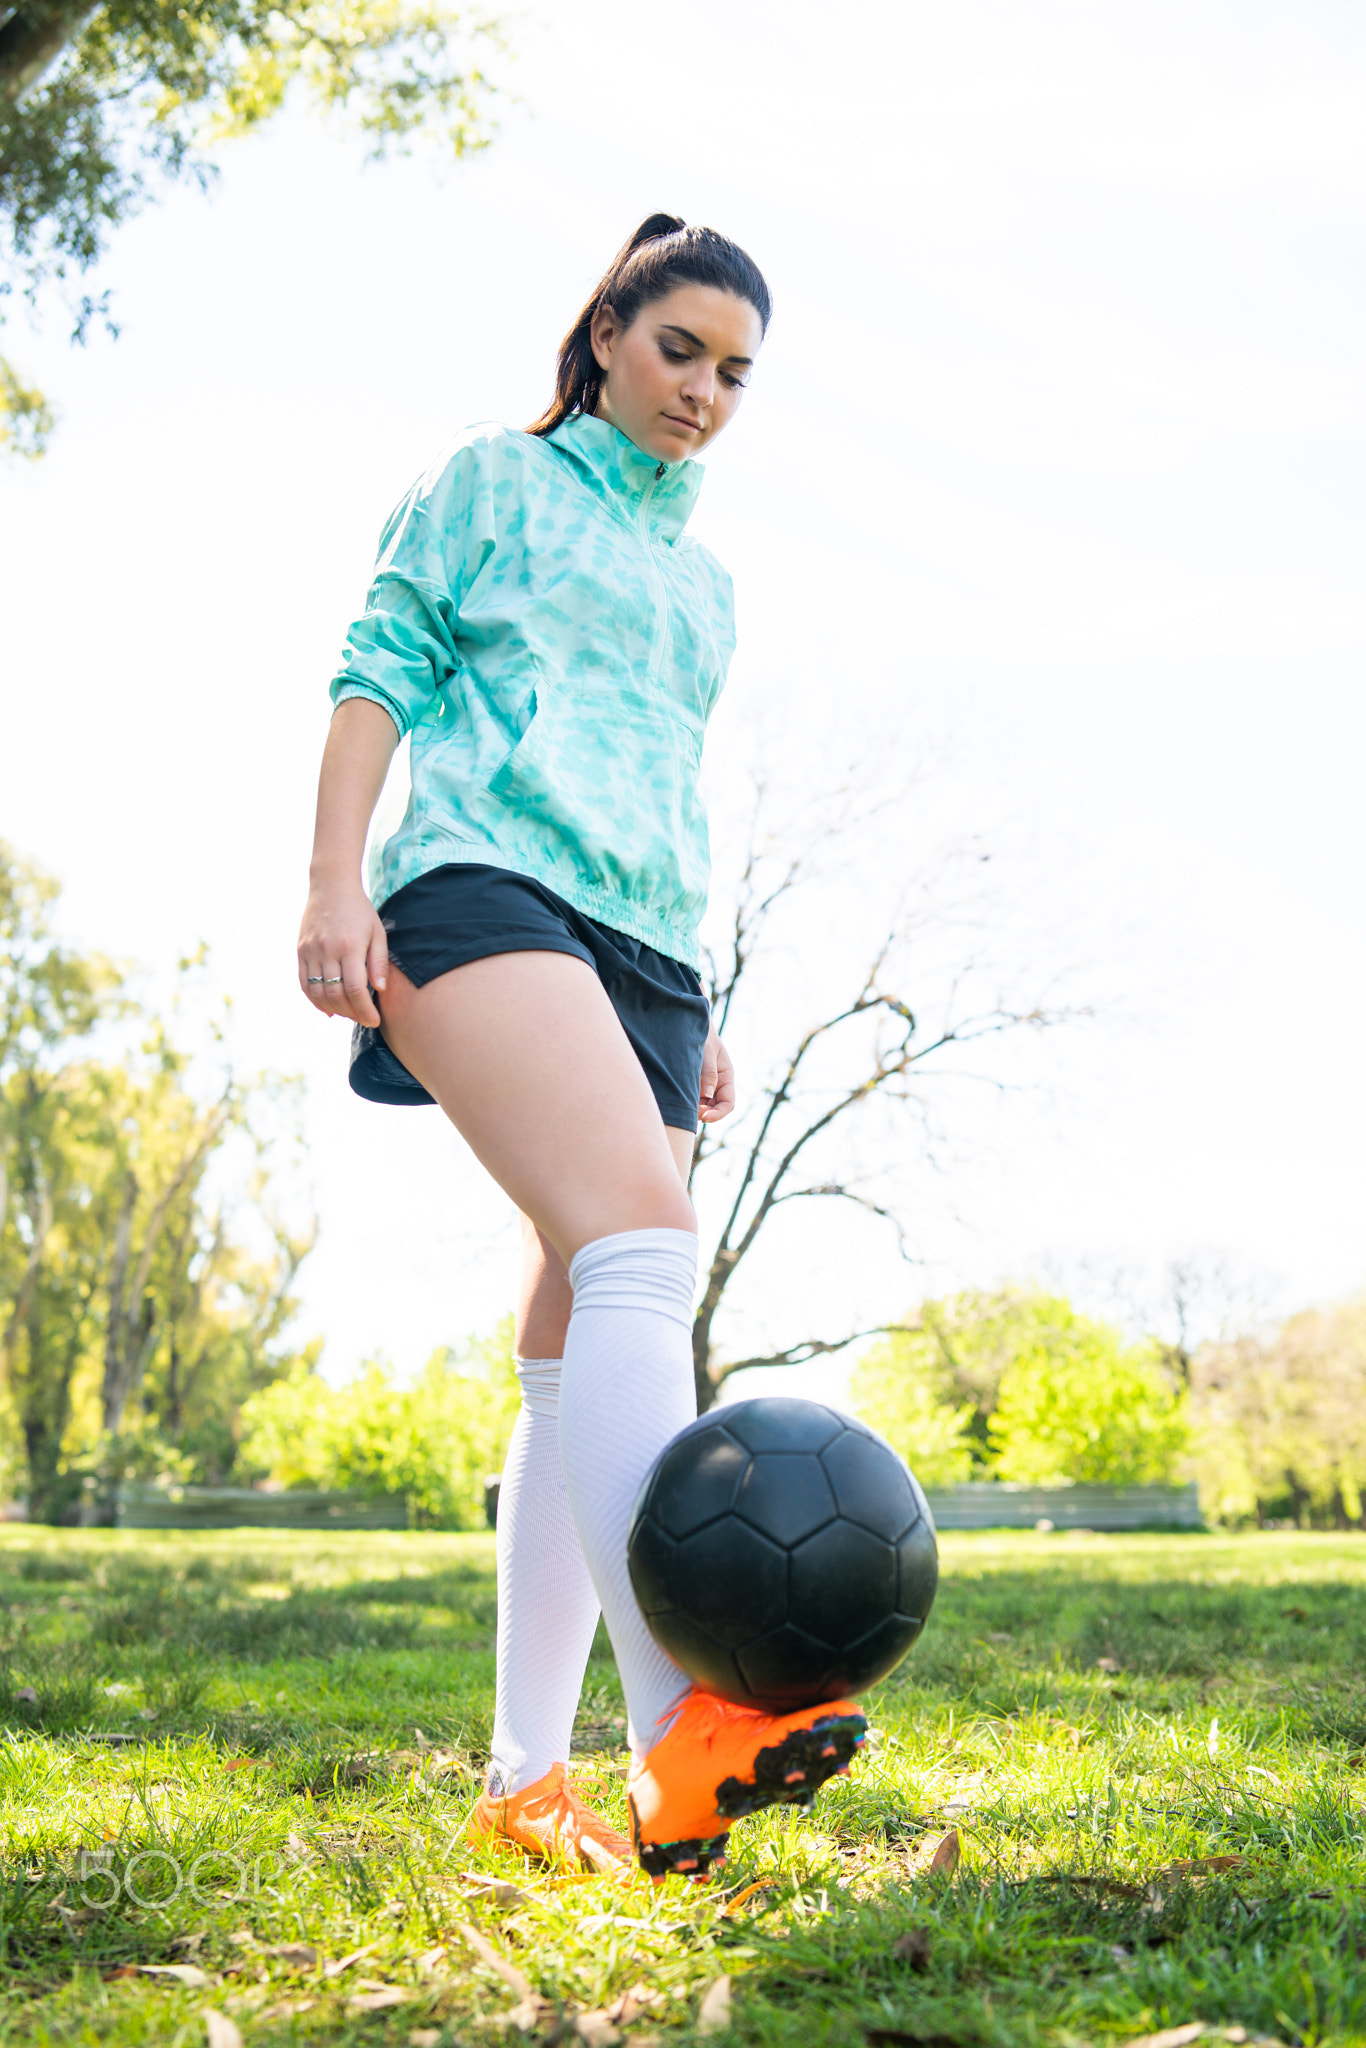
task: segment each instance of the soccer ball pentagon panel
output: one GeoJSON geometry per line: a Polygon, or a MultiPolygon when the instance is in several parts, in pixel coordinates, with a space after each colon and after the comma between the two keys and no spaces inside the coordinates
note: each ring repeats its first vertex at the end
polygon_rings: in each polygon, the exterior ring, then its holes
{"type": "Polygon", "coordinates": [[[698,1685],[736,1702],[779,1713],[867,1690],[900,1662],[924,1628],[937,1586],[937,1539],[924,1495],[905,1462],[868,1427],[817,1402],[772,1396],[716,1408],[680,1432],[659,1456],[637,1499],[628,1541],[629,1570],[636,1597],[655,1639],[698,1685]]]}

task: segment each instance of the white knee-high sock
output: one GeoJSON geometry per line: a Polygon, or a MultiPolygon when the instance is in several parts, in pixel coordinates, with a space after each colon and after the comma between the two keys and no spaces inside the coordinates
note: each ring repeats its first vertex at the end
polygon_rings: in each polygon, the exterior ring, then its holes
{"type": "Polygon", "coordinates": [[[571,1731],[599,1613],[598,1598],[581,1549],[561,1470],[558,1417],[561,1360],[516,1360],[522,1401],[504,1465],[497,1512],[497,1584],[496,1701],[489,1776],[490,1791],[505,1797],[538,1781],[554,1763],[568,1761],[571,1731]]]}
{"type": "Polygon", "coordinates": [[[668,1715],[691,1682],[651,1638],[630,1586],[626,1547],[631,1512],[641,1484],[662,1447],[697,1414],[690,1339],[697,1261],[695,1235],[674,1228],[617,1233],[584,1246],[568,1267],[575,1300],[565,1345],[560,1405],[560,1444],[564,1477],[585,1558],[607,1623],[626,1698],[631,1746],[639,1757],[654,1744],[668,1715]]]}

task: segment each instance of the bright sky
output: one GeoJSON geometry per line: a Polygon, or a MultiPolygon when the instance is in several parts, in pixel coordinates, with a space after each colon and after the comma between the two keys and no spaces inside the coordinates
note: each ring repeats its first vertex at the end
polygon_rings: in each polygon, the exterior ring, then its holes
{"type": "Polygon", "coordinates": [[[345,1090],[343,1033],[304,1008],[292,969],[328,680],[384,515],[452,429],[477,417],[526,421],[545,401],[554,346],[592,280],[638,218],[661,206],[734,234],[769,274],[779,311],[740,420],[712,453],[696,527],[736,574],[743,640],[710,747],[718,850],[729,852],[737,768],[766,762],[792,800],[827,783],[832,757],[913,787],[871,862],[791,928],[785,1000],[742,1034],[750,1084],[847,967],[848,929],[916,872],[932,842],[982,837],[1000,878],[988,948],[1038,990],[1056,973],[1101,1015],[1011,1065],[1036,1092],[946,1105],[947,1169],[914,1181],[913,1230],[926,1267],[908,1276],[875,1223],[808,1213],[772,1241],[730,1330],[748,1349],[897,1315],[918,1292],[1040,1270],[1072,1277],[1214,1253],[1281,1307],[1356,1290],[1366,1281],[1363,574],[1366,15],[1345,0],[1081,2],[865,0],[834,12],[802,0],[703,0],[684,11],[568,0],[515,26],[517,103],[488,154],[439,178],[425,162],[362,169],[358,149],[295,113],[253,142],[225,147],[216,194],[178,193],[119,236],[109,271],[124,335],[79,353],[11,330],[8,350],[59,398],[65,417],[48,461],[2,480],[5,711],[0,832],[65,879],[67,934],[164,972],[202,937],[235,1004],[237,1058],[306,1074],[310,1183],[323,1221],[300,1328],[326,1331],[332,1372],[381,1347],[405,1367],[510,1306],[517,1252],[507,1208],[436,1115],[362,1105],[345,1090]]]}

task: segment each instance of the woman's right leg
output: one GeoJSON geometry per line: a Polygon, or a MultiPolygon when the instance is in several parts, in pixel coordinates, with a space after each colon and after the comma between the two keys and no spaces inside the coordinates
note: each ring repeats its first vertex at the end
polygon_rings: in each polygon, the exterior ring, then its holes
{"type": "Polygon", "coordinates": [[[515,1361],[522,1399],[504,1463],[498,1501],[496,1687],[488,1791],[501,1799],[520,1794],[569,1759],[571,1733],[600,1607],[577,1533],[562,1473],[559,1437],[559,1398],[565,1328],[573,1300],[563,1263],[524,1217],[523,1283],[516,1324],[515,1361]]]}
{"type": "Polygon", "coordinates": [[[638,1854],[650,1873],[704,1873],[736,1816],[778,1801],[804,1800],[854,1754],[867,1722],[851,1702],[832,1702],[779,1718],[698,1692],[651,1638],[630,1587],[625,1543],[634,1499],[657,1455],[695,1412],[690,1335],[696,1272],[695,1221],[646,1077],[594,972],[573,956],[524,952],[472,962],[417,990],[393,969],[383,1005],[385,1034],[400,1059],[446,1110],[483,1163],[564,1259],[575,1297],[564,1349],[559,1409],[561,1463],[573,1517],[608,1627],[627,1701],[634,1761],[629,1793],[638,1854]]]}
{"type": "Polygon", "coordinates": [[[693,1216],[671,1143],[642,1069],[593,970],[570,954],[534,952],[487,957],[442,976],[418,990],[395,972],[383,1002],[385,1034],[396,1054],[439,1101],[483,1162],[570,1269],[575,1301],[561,1371],[558,1420],[567,1500],[615,1648],[637,1752],[648,1748],[689,1682],[649,1635],[628,1583],[625,1537],[636,1492],[661,1448],[695,1414],[690,1335],[697,1252],[693,1216]]]}

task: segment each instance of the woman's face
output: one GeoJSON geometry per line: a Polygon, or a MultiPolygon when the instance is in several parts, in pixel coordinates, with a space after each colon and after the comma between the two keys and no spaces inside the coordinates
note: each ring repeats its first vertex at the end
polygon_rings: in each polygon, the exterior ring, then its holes
{"type": "Polygon", "coordinates": [[[610,307],[600,307],[591,327],[592,351],[605,374],[596,411],[642,450],[670,463],[695,454],[722,430],[738,406],[762,338],[760,317],[752,305],[733,293],[705,285],[683,284],[643,307],[629,327],[621,327],[610,307]]]}

